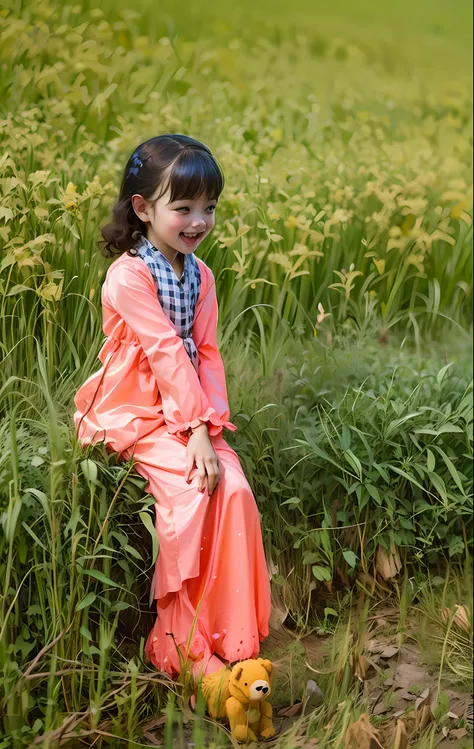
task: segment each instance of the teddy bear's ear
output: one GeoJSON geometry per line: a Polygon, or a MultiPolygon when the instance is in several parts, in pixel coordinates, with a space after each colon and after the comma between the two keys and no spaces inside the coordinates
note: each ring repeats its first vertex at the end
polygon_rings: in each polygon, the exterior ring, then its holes
{"type": "Polygon", "coordinates": [[[271,675],[273,668],[273,666],[272,662],[268,659],[264,659],[260,657],[258,659],[262,664],[268,673],[270,675],[271,675]]]}
{"type": "Polygon", "coordinates": [[[237,664],[232,670],[231,675],[231,677],[237,681],[239,680],[243,672],[243,668],[241,665],[237,664]]]}

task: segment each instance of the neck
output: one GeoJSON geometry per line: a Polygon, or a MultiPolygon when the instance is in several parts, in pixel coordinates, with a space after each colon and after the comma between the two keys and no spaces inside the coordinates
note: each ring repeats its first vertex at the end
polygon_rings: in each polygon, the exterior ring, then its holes
{"type": "Polygon", "coordinates": [[[165,256],[169,261],[172,265],[176,261],[181,253],[166,245],[163,245],[153,231],[149,229],[147,234],[147,238],[149,242],[165,256]]]}

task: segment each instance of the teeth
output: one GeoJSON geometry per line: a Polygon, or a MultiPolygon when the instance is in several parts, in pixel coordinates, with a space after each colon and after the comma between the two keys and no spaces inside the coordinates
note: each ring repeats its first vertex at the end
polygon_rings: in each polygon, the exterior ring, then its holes
{"type": "Polygon", "coordinates": [[[192,238],[197,236],[202,232],[199,232],[195,234],[187,234],[183,232],[183,235],[189,238],[192,238]]]}

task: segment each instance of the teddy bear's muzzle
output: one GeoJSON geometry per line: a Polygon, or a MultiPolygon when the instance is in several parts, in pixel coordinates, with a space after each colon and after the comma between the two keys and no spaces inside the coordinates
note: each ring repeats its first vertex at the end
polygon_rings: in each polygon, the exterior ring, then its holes
{"type": "Polygon", "coordinates": [[[265,699],[269,695],[271,691],[270,686],[267,681],[263,680],[257,680],[252,683],[250,688],[249,693],[250,700],[261,700],[265,699]]]}

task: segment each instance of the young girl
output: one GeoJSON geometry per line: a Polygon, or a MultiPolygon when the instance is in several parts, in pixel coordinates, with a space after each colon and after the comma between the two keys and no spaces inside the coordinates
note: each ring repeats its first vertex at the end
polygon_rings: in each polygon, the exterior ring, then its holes
{"type": "Polygon", "coordinates": [[[108,448],[128,460],[133,454],[137,471],[149,480],[145,489],[155,497],[156,527],[160,545],[153,583],[158,615],[144,651],[155,666],[173,676],[181,671],[176,645],[186,658],[186,647],[198,604],[202,600],[188,654],[196,676],[220,669],[226,663],[259,656],[260,641],[269,634],[270,590],[257,505],[236,452],[223,439],[223,429],[236,430],[230,421],[224,368],[216,340],[218,309],[214,277],[210,268],[193,253],[214,227],[215,208],[225,182],[219,166],[205,144],[181,134],[167,134],[152,138],[136,148],[126,166],[112,222],[101,229],[103,256],[119,255],[108,268],[101,295],[104,333],[108,337],[98,356],[103,366],[83,383],[75,396],[74,422],[81,445],[103,440],[108,448]]]}

